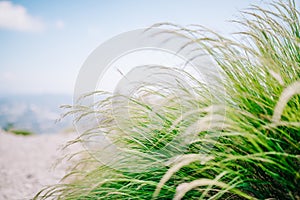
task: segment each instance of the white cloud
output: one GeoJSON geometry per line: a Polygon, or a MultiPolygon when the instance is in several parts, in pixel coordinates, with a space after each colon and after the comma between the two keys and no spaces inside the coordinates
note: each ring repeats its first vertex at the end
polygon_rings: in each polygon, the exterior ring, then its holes
{"type": "Polygon", "coordinates": [[[63,29],[65,25],[63,21],[61,20],[57,20],[55,23],[55,27],[58,29],[63,29]]]}
{"type": "Polygon", "coordinates": [[[7,29],[21,31],[27,31],[31,32],[42,31],[45,27],[45,26],[42,21],[37,18],[32,16],[27,12],[26,8],[20,5],[13,4],[12,2],[6,1],[0,1],[0,29],[7,29]]]}

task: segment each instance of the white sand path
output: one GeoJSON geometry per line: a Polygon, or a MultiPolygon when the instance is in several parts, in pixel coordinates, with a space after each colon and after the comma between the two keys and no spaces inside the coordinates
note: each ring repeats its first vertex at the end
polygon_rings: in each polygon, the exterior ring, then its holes
{"type": "MultiPolygon", "coordinates": [[[[65,163],[60,164],[53,170],[53,166],[63,154],[59,149],[68,141],[75,138],[78,134],[70,133],[63,133],[47,135],[20,136],[8,133],[0,132],[0,200],[25,200],[32,199],[37,192],[45,186],[54,184],[59,182],[59,181],[64,175],[69,164],[65,163]]],[[[77,151],[74,148],[67,151],[77,151]]]]}

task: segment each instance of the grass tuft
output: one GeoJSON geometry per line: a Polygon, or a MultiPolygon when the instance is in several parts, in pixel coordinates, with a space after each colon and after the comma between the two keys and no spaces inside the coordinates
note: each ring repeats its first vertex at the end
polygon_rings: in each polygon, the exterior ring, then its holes
{"type": "MultiPolygon", "coordinates": [[[[236,34],[238,39],[228,38],[198,25],[183,27],[168,23],[162,23],[153,26],[168,28],[170,37],[184,37],[191,41],[181,48],[186,48],[191,44],[199,44],[199,54],[205,50],[212,58],[221,70],[222,78],[216,76],[216,85],[211,86],[196,79],[190,74],[176,69],[173,69],[194,84],[193,91],[179,85],[174,90],[180,93],[180,100],[172,95],[147,88],[142,89],[141,94],[157,99],[159,107],[145,98],[114,96],[104,92],[96,92],[90,95],[102,97],[93,105],[71,107],[69,114],[75,114],[77,123],[95,117],[99,120],[99,124],[88,124],[84,134],[77,140],[89,144],[98,139],[97,135],[102,132],[115,144],[124,148],[125,154],[120,154],[117,160],[111,159],[111,166],[101,165],[96,157],[105,155],[105,149],[90,149],[91,153],[79,162],[66,178],[73,177],[65,184],[59,184],[45,189],[37,195],[36,199],[54,198],[59,199],[203,199],[300,199],[300,90],[300,30],[299,13],[293,0],[287,0],[271,3],[272,10],[266,10],[256,6],[242,12],[243,18],[234,22],[243,26],[244,30],[236,34]],[[147,170],[143,172],[128,171],[128,167],[137,168],[146,166],[147,170]],[[130,113],[130,122],[124,118],[124,109],[130,113]],[[116,107],[111,107],[111,101],[117,102],[116,107]],[[134,163],[133,159],[138,159],[140,163],[134,163]],[[124,107],[124,101],[129,103],[124,107]],[[219,88],[225,87],[225,91],[219,88]]],[[[164,87],[175,87],[171,84],[165,83],[164,87]]]]}

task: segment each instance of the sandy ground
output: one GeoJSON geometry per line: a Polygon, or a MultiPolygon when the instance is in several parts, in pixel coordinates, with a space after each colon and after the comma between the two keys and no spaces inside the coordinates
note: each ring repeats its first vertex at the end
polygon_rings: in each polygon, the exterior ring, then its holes
{"type": "Polygon", "coordinates": [[[65,152],[63,152],[59,149],[68,141],[78,136],[74,133],[63,133],[47,135],[20,136],[8,133],[0,132],[0,200],[25,200],[32,199],[37,192],[45,186],[54,184],[59,182],[60,179],[64,176],[69,163],[63,162],[54,169],[54,166],[58,159],[68,152],[77,151],[74,148],[65,152]]]}

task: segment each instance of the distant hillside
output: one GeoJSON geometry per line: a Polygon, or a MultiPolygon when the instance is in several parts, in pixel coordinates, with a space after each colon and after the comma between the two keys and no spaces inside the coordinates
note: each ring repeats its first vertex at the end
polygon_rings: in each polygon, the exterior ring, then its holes
{"type": "Polygon", "coordinates": [[[70,117],[64,119],[60,122],[55,123],[56,120],[60,118],[60,115],[65,111],[58,107],[62,106],[60,105],[72,104],[72,97],[67,95],[5,95],[7,96],[2,95],[0,98],[0,127],[3,129],[8,128],[11,126],[16,129],[28,130],[29,131],[40,134],[41,133],[54,133],[67,128],[71,128],[71,121],[70,117]]]}

